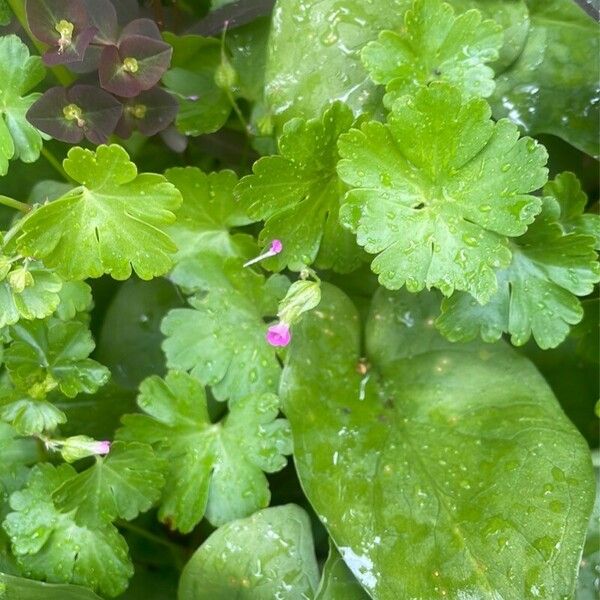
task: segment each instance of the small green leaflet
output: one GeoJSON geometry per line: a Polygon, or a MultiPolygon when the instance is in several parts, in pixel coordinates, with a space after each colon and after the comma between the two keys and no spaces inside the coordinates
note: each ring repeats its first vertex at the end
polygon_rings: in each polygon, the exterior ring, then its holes
{"type": "Polygon", "coordinates": [[[389,108],[401,95],[413,93],[420,87],[435,81],[446,81],[457,86],[466,97],[489,97],[494,89],[494,70],[486,65],[498,59],[503,40],[502,29],[494,20],[483,20],[479,10],[470,10],[456,17],[452,6],[440,0],[415,0],[412,8],[405,14],[405,27],[399,32],[386,30],[380,33],[378,41],[371,42],[364,47],[361,54],[364,65],[376,83],[386,85],[387,93],[383,101],[389,108]]]}
{"type": "Polygon", "coordinates": [[[89,587],[109,597],[116,596],[124,591],[133,572],[126,542],[114,527],[110,524],[97,527],[78,522],[73,513],[67,514],[58,511],[52,499],[53,492],[75,476],[76,472],[70,465],[64,464],[57,467],[47,463],[37,465],[32,471],[25,488],[12,494],[10,504],[13,511],[6,518],[3,525],[11,539],[13,552],[23,569],[32,577],[54,583],[73,583],[89,587]]]}
{"type": "Polygon", "coordinates": [[[11,328],[12,342],[5,351],[5,359],[6,367],[13,382],[19,389],[27,391],[35,397],[39,397],[57,387],[67,397],[73,397],[82,392],[90,394],[95,392],[109,380],[110,372],[102,365],[88,357],[95,345],[90,332],[84,324],[78,321],[65,322],[52,318],[46,321],[36,321],[19,323],[11,328]]]}
{"type": "Polygon", "coordinates": [[[338,222],[339,207],[345,191],[335,169],[338,159],[337,140],[340,134],[349,130],[354,120],[351,110],[339,101],[326,109],[320,118],[308,120],[293,119],[285,124],[279,143],[280,155],[260,158],[253,166],[254,174],[243,178],[234,192],[251,217],[256,220],[266,220],[258,241],[265,246],[275,239],[282,240],[284,250],[264,263],[277,272],[287,266],[294,271],[314,263],[321,268],[332,268],[339,272],[349,272],[359,266],[361,254],[351,234],[343,229],[338,222]]]}
{"type": "Polygon", "coordinates": [[[10,390],[0,390],[0,419],[13,427],[17,433],[24,436],[35,435],[53,431],[57,426],[66,422],[66,417],[64,413],[49,402],[32,398],[26,394],[10,390]]]}
{"type": "Polygon", "coordinates": [[[176,222],[165,229],[179,249],[173,259],[177,262],[200,253],[212,253],[225,257],[240,256],[248,259],[248,251],[253,252],[255,244],[250,236],[243,234],[231,234],[230,230],[234,227],[246,225],[252,221],[233,198],[233,190],[237,182],[237,177],[233,171],[226,170],[219,172],[207,174],[195,167],[173,168],[166,171],[165,176],[182,194],[183,202],[181,206],[176,212],[176,222]]]}
{"type": "Polygon", "coordinates": [[[127,443],[115,441],[106,457],[96,457],[96,464],[63,483],[54,493],[53,498],[57,509],[66,513],[74,512],[76,520],[87,525],[109,523],[117,518],[131,520],[137,517],[139,513],[149,510],[159,498],[164,483],[163,472],[167,466],[154,453],[149,445],[135,442],[127,443]]]}
{"type": "Polygon", "coordinates": [[[16,243],[20,254],[44,259],[46,266],[55,268],[58,273],[68,279],[82,279],[109,274],[115,279],[124,280],[131,276],[132,270],[143,280],[166,273],[171,267],[171,254],[177,249],[163,228],[175,220],[173,213],[181,204],[181,194],[159,174],[139,173],[124,149],[117,145],[98,146],[95,152],[77,147],[70,150],[63,166],[67,174],[82,185],[68,192],[59,198],[32,211],[21,222],[22,233],[16,243]]]}
{"type": "Polygon", "coordinates": [[[291,453],[291,439],[288,421],[277,418],[280,400],[273,394],[251,395],[237,401],[223,421],[213,424],[208,415],[205,390],[195,378],[180,372],[170,372],[164,380],[155,375],[141,383],[138,403],[145,415],[127,415],[122,419],[124,426],[117,434],[120,439],[143,441],[154,445],[158,456],[167,462],[169,469],[158,518],[184,533],[189,533],[204,516],[216,527],[234,519],[244,517],[269,504],[270,494],[264,471],[270,473],[281,470],[286,464],[285,455],[291,453]]]}
{"type": "MultiPolygon", "coordinates": [[[[11,269],[7,261],[11,258],[0,254],[0,328],[17,323],[21,319],[31,320],[43,318],[53,313],[59,306],[61,289],[63,284],[60,278],[55,274],[42,266],[39,262],[35,261],[26,268],[31,277],[23,289],[13,286],[10,279],[11,269]]],[[[12,264],[12,273],[16,268],[23,269],[21,263],[17,261],[12,264]]]]}
{"type": "Polygon", "coordinates": [[[37,93],[24,95],[44,79],[45,71],[40,56],[30,56],[27,46],[15,35],[0,36],[0,175],[7,174],[9,159],[18,158],[27,163],[35,162],[38,158],[43,144],[41,135],[36,128],[29,124],[25,116],[28,109],[42,94],[37,93]]]}
{"type": "Polygon", "coordinates": [[[511,246],[513,258],[510,267],[498,274],[499,288],[488,304],[481,306],[466,294],[456,294],[442,302],[442,314],[437,321],[438,329],[452,341],[464,341],[473,339],[479,335],[487,342],[495,342],[505,332],[510,333],[512,344],[523,345],[532,335],[542,349],[557,347],[567,336],[571,325],[578,323],[583,318],[583,309],[577,297],[591,294],[600,277],[600,269],[594,247],[598,242],[598,232],[600,228],[600,216],[583,213],[586,199],[574,174],[564,173],[544,187],[544,193],[550,195],[544,198],[542,212],[524,235],[516,239],[511,246]]]}
{"type": "Polygon", "coordinates": [[[232,109],[231,103],[225,91],[216,84],[215,74],[221,62],[221,48],[218,40],[195,35],[177,36],[166,32],[163,39],[173,47],[173,56],[170,68],[162,78],[167,89],[177,96],[180,106],[176,121],[177,129],[186,135],[195,136],[219,130],[226,122],[232,109]]]}
{"type": "Polygon", "coordinates": [[[412,97],[403,97],[395,103],[386,123],[370,122],[341,136],[339,144],[342,158],[337,169],[341,177],[351,188],[340,211],[340,220],[357,234],[358,243],[371,253],[379,255],[372,261],[372,270],[379,275],[380,284],[392,290],[405,286],[412,292],[435,286],[448,296],[455,290],[467,291],[481,303],[487,302],[497,289],[495,270],[509,265],[511,256],[507,238],[523,234],[541,208],[541,199],[527,194],[543,186],[547,177],[545,149],[530,138],[519,138],[517,127],[506,120],[492,123],[488,104],[480,98],[462,102],[460,90],[444,82],[435,82],[412,97]]]}
{"type": "Polygon", "coordinates": [[[225,263],[209,256],[196,257],[193,264],[186,265],[187,270],[174,273],[176,283],[188,288],[195,287],[204,290],[187,300],[192,308],[172,309],[163,320],[161,328],[166,337],[163,346],[169,368],[190,372],[205,385],[210,385],[216,399],[234,401],[251,393],[276,392],[281,369],[274,349],[265,340],[267,325],[264,318],[276,316],[279,300],[284,296],[289,283],[284,276],[274,275],[268,279],[249,269],[243,269],[238,261],[232,260],[225,263]]]}
{"type": "Polygon", "coordinates": [[[229,600],[233,598],[259,600],[296,600],[313,598],[318,582],[319,574],[315,554],[310,520],[308,514],[298,506],[291,504],[264,509],[247,518],[228,523],[213,533],[194,554],[186,566],[181,576],[179,594],[180,600],[229,600]]]}
{"type": "Polygon", "coordinates": [[[59,293],[60,302],[56,310],[56,316],[62,320],[66,321],[74,319],[78,313],[87,312],[93,307],[93,300],[91,288],[88,284],[83,281],[65,281],[59,293]]]}
{"type": "Polygon", "coordinates": [[[6,0],[0,0],[0,26],[4,26],[9,24],[12,18],[13,14],[9,6],[8,5],[6,0]]]}

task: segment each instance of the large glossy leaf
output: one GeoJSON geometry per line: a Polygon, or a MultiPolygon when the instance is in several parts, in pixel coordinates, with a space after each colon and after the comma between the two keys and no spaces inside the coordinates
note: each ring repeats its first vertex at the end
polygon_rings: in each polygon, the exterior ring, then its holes
{"type": "Polygon", "coordinates": [[[375,111],[381,96],[360,61],[360,51],[367,42],[374,40],[382,29],[394,29],[402,25],[405,9],[410,6],[410,0],[374,0],[370,2],[359,0],[279,0],[275,7],[266,68],[266,96],[278,124],[282,125],[291,117],[313,118],[319,115],[324,105],[335,100],[341,100],[347,103],[355,113],[375,111]]]}
{"type": "Polygon", "coordinates": [[[318,582],[318,569],[314,553],[310,521],[307,514],[298,506],[286,505],[263,510],[246,519],[231,522],[214,532],[195,553],[182,573],[178,596],[179,600],[230,600],[234,598],[241,600],[296,600],[312,598],[318,582]]]}
{"type": "Polygon", "coordinates": [[[355,576],[375,599],[422,598],[568,598],[572,594],[587,523],[593,503],[593,476],[587,446],[561,410],[546,383],[530,363],[500,343],[492,347],[449,345],[432,328],[438,297],[379,292],[372,307],[366,334],[368,381],[356,369],[361,354],[359,318],[353,305],[339,290],[326,285],[319,310],[307,315],[296,330],[281,385],[285,411],[292,424],[296,464],[305,492],[355,576]]]}
{"type": "Polygon", "coordinates": [[[600,120],[599,107],[598,73],[600,68],[600,39],[596,22],[571,0],[528,0],[531,23],[531,27],[525,48],[515,63],[498,78],[493,104],[495,117],[506,116],[522,127],[528,134],[550,133],[561,137],[573,145],[589,154],[597,157],[599,153],[600,120]]]}

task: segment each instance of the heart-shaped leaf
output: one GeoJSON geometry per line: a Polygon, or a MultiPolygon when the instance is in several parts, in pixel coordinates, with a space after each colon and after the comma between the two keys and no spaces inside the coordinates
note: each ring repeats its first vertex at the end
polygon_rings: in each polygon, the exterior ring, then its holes
{"type": "Polygon", "coordinates": [[[439,296],[377,293],[366,328],[368,370],[361,358],[359,316],[349,299],[337,289],[325,284],[320,309],[307,315],[297,328],[281,383],[285,412],[293,428],[295,460],[304,491],[330,533],[347,565],[375,600],[439,598],[571,598],[594,494],[593,475],[587,445],[562,412],[550,389],[533,365],[503,344],[452,346],[433,327],[439,296]]]}

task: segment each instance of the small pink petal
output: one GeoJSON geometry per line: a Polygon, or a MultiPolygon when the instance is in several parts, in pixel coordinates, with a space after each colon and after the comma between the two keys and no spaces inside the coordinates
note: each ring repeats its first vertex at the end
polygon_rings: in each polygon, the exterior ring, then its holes
{"type": "Polygon", "coordinates": [[[274,255],[279,254],[283,249],[283,244],[280,240],[276,239],[272,241],[270,248],[270,252],[274,255]]]}
{"type": "Polygon", "coordinates": [[[95,443],[93,450],[95,454],[104,455],[108,454],[110,451],[111,446],[111,442],[109,441],[99,441],[95,443]]]}
{"type": "Polygon", "coordinates": [[[276,347],[285,347],[291,342],[291,334],[288,324],[280,322],[269,327],[267,332],[266,339],[269,344],[276,347]]]}

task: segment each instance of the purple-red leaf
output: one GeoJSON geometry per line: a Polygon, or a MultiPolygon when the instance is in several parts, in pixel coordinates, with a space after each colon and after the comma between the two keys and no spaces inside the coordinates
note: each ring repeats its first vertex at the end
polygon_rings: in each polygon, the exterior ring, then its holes
{"type": "Polygon", "coordinates": [[[144,19],[137,19],[128,23],[123,29],[120,38],[122,40],[127,37],[133,35],[138,35],[161,41],[163,40],[159,29],[155,21],[143,18],[144,19]]]}
{"type": "Polygon", "coordinates": [[[81,61],[84,57],[87,48],[94,37],[97,30],[91,23],[83,0],[27,0],[26,8],[28,23],[32,32],[37,38],[51,47],[43,57],[44,62],[49,65],[64,64],[81,61]]]}
{"type": "Polygon", "coordinates": [[[122,114],[123,107],[113,96],[94,86],[84,85],[76,85],[69,89],[55,87],[48,90],[34,103],[26,114],[28,121],[40,130],[61,141],[72,143],[79,143],[84,137],[94,144],[100,144],[105,143],[114,130],[122,114]]]}
{"type": "Polygon", "coordinates": [[[147,136],[151,136],[167,128],[175,119],[178,109],[178,103],[174,97],[162,88],[155,88],[141,92],[137,97],[125,100],[123,114],[115,131],[121,138],[128,139],[135,128],[147,136]]]}
{"type": "Polygon", "coordinates": [[[108,46],[104,48],[100,61],[99,74],[101,86],[106,90],[117,95],[128,98],[136,96],[142,91],[150,89],[158,83],[170,64],[172,52],[172,47],[164,42],[140,35],[128,35],[120,39],[118,46],[108,46]]]}
{"type": "Polygon", "coordinates": [[[97,29],[96,35],[93,41],[94,44],[105,45],[109,45],[117,43],[119,32],[117,14],[115,8],[110,0],[82,0],[85,4],[91,25],[97,29]]]}

